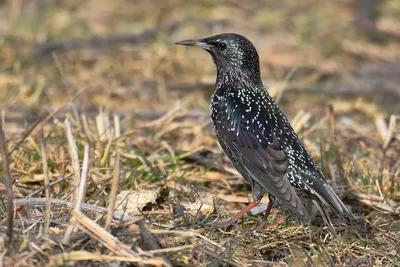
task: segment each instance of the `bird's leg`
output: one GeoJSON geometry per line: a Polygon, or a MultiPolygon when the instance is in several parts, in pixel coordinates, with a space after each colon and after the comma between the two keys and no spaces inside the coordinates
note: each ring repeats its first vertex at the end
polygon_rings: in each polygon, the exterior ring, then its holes
{"type": "Polygon", "coordinates": [[[250,203],[243,209],[237,214],[230,219],[226,221],[223,221],[218,223],[214,223],[214,226],[222,228],[225,228],[231,225],[232,225],[237,229],[242,232],[244,231],[242,227],[241,226],[237,224],[237,221],[253,208],[259,204],[264,195],[263,188],[257,183],[253,181],[251,183],[252,189],[253,201],[250,203]]]}
{"type": "Polygon", "coordinates": [[[249,204],[237,214],[230,219],[229,220],[216,223],[213,224],[214,226],[222,228],[225,228],[231,225],[235,226],[238,230],[242,231],[244,230],[240,227],[237,227],[237,223],[236,222],[248,212],[253,208],[258,205],[261,199],[259,200],[255,200],[253,201],[249,204]]]}
{"type": "Polygon", "coordinates": [[[254,229],[254,230],[258,231],[262,231],[267,223],[267,220],[270,214],[272,207],[274,206],[275,200],[272,196],[269,195],[269,200],[268,205],[262,220],[254,229]]]}

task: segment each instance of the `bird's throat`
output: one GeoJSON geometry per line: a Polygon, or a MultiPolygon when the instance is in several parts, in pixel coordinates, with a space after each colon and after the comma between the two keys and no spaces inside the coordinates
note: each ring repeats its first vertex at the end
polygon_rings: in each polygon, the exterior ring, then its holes
{"type": "Polygon", "coordinates": [[[216,88],[220,88],[220,87],[229,85],[230,86],[235,87],[240,84],[247,84],[260,85],[262,88],[262,83],[258,72],[251,72],[237,68],[238,69],[230,68],[226,68],[218,67],[217,65],[217,71],[216,88]]]}

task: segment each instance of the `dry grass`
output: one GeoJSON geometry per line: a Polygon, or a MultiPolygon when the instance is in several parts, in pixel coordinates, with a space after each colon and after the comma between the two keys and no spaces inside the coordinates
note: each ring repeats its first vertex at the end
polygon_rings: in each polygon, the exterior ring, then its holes
{"type": "MultiPolygon", "coordinates": [[[[180,266],[281,266],[327,265],[396,266],[400,263],[400,162],[399,99],[400,47],[394,26],[399,24],[400,5],[394,0],[385,1],[380,7],[381,15],[377,25],[378,32],[371,35],[357,30],[352,22],[354,15],[352,1],[284,1],[280,4],[236,1],[194,1],[189,4],[183,1],[65,1],[19,1],[0,2],[0,63],[0,100],[1,120],[6,137],[8,157],[2,156],[2,173],[10,172],[14,195],[13,238],[7,247],[7,225],[11,217],[7,189],[7,175],[2,175],[0,181],[0,266],[63,265],[107,266],[121,262],[137,265],[180,266]],[[201,51],[173,47],[173,42],[186,38],[199,37],[232,30],[244,34],[256,44],[260,54],[262,73],[270,92],[279,102],[335,189],[360,219],[350,222],[334,218],[339,237],[335,238],[326,230],[319,217],[312,226],[301,226],[286,211],[274,210],[268,227],[262,232],[244,234],[234,229],[215,229],[210,226],[213,221],[233,214],[251,199],[251,190],[221,151],[213,134],[209,120],[209,102],[215,75],[211,60],[201,51]],[[148,200],[129,206],[133,196],[120,199],[120,192],[137,195],[148,191],[148,200]]],[[[261,219],[260,215],[245,216],[243,227],[249,230],[261,219]]]]}

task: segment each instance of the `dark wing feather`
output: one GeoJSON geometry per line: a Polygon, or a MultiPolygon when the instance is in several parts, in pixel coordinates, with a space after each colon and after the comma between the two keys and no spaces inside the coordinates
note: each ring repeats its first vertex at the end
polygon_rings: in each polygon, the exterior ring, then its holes
{"type": "Polygon", "coordinates": [[[287,176],[288,166],[288,162],[285,154],[282,150],[278,140],[274,137],[272,143],[260,142],[256,135],[242,123],[232,123],[233,118],[229,116],[225,109],[225,104],[220,102],[219,107],[221,108],[215,118],[219,122],[214,124],[215,129],[219,140],[222,147],[235,166],[249,183],[252,179],[259,184],[282,203],[288,207],[304,221],[308,222],[309,218],[309,214],[298,197],[287,176]],[[237,130],[231,125],[241,127],[237,130]]]}
{"type": "Polygon", "coordinates": [[[212,117],[217,136],[222,147],[237,169],[249,183],[256,182],[267,190],[302,218],[308,218],[308,214],[296,194],[293,187],[304,189],[332,208],[340,215],[351,215],[347,208],[326,182],[325,178],[296,134],[285,116],[263,87],[246,84],[238,85],[234,88],[222,87],[217,90],[214,95],[212,110],[212,117]]]}

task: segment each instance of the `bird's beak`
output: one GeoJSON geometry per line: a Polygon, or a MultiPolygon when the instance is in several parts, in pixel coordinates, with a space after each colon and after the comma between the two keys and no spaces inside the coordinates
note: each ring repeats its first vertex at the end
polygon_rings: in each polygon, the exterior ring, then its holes
{"type": "Polygon", "coordinates": [[[179,45],[192,46],[201,48],[207,50],[211,50],[212,46],[209,44],[205,42],[200,39],[201,40],[188,40],[177,42],[176,41],[175,45],[179,45]]]}

